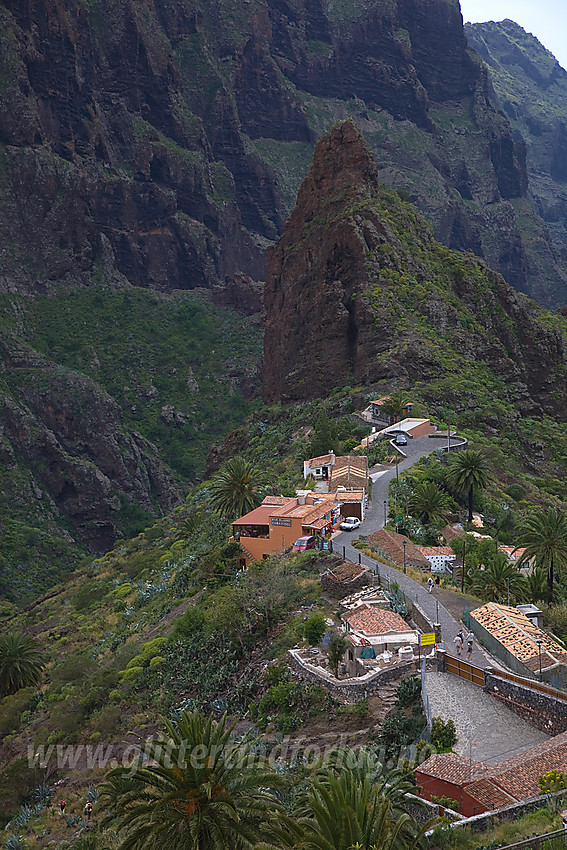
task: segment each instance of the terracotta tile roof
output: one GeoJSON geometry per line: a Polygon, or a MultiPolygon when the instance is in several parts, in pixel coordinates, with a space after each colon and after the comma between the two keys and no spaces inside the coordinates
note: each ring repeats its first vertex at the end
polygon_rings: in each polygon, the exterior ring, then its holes
{"type": "Polygon", "coordinates": [[[403,565],[404,559],[404,552],[403,541],[406,540],[406,563],[413,563],[428,570],[430,569],[430,563],[423,555],[418,547],[402,535],[396,533],[383,528],[378,531],[368,535],[367,539],[372,548],[380,550],[389,558],[399,565],[403,565]]]}
{"type": "Polygon", "coordinates": [[[334,453],[330,453],[323,456],[312,458],[307,461],[309,468],[316,468],[324,465],[328,465],[332,463],[334,457],[334,453]]]}
{"type": "Polygon", "coordinates": [[[360,488],[368,489],[368,460],[367,456],[363,456],[349,455],[335,458],[335,463],[331,471],[331,476],[329,484],[329,489],[333,491],[339,486],[343,486],[347,489],[360,488]]]}
{"type": "Polygon", "coordinates": [[[500,788],[489,779],[483,778],[468,785],[466,789],[468,793],[483,806],[490,810],[501,808],[513,804],[517,802],[516,798],[510,795],[500,788]]]}
{"type": "Polygon", "coordinates": [[[567,651],[550,637],[527,617],[524,613],[513,608],[491,602],[471,612],[471,616],[510,652],[530,669],[534,670],[539,669],[539,647],[536,640],[542,640],[542,667],[546,668],[556,663],[567,663],[567,651]]]}
{"type": "Polygon", "coordinates": [[[346,561],[331,570],[327,571],[326,575],[336,581],[352,581],[365,573],[369,572],[369,568],[350,562],[346,561]]]}
{"type": "Polygon", "coordinates": [[[339,491],[335,493],[336,500],[342,503],[362,502],[364,497],[364,490],[351,490],[347,491],[339,491]]]}
{"type": "Polygon", "coordinates": [[[460,787],[483,775],[487,770],[486,765],[482,763],[451,752],[447,753],[434,754],[416,768],[416,772],[432,778],[442,779],[460,787]]]}
{"type": "Polygon", "coordinates": [[[261,505],[280,506],[285,505],[295,501],[295,497],[288,497],[269,495],[264,498],[261,505]]]}
{"type": "Polygon", "coordinates": [[[456,558],[456,556],[452,549],[448,546],[438,546],[434,547],[419,546],[417,547],[424,556],[447,556],[452,558],[456,558]]]}
{"type": "Polygon", "coordinates": [[[272,507],[263,505],[255,509],[232,523],[234,525],[260,525],[269,526],[270,522],[270,517],[274,512],[272,507]]]}
{"type": "Polygon", "coordinates": [[[556,769],[563,771],[567,771],[567,731],[537,745],[529,750],[502,763],[490,770],[489,778],[506,792],[518,800],[522,800],[530,796],[539,795],[538,777],[549,770],[556,769]]]}
{"type": "Polygon", "coordinates": [[[364,604],[353,611],[346,612],[342,615],[342,619],[347,622],[352,629],[356,631],[360,631],[367,635],[379,635],[394,632],[407,632],[412,630],[408,623],[398,614],[375,606],[371,606],[364,604]]]}

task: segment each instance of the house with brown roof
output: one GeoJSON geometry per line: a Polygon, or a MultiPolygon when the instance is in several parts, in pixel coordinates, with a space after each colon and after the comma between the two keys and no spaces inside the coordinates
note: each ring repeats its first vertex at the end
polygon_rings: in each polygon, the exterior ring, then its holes
{"type": "Polygon", "coordinates": [[[334,452],[330,452],[325,455],[308,459],[303,462],[304,479],[307,480],[311,474],[316,479],[329,480],[332,468],[335,462],[335,456],[334,452]]]}
{"type": "Polygon", "coordinates": [[[367,536],[367,541],[373,551],[400,567],[404,566],[404,558],[406,566],[413,566],[426,572],[430,572],[431,567],[429,562],[417,546],[406,537],[390,530],[383,528],[367,536]]]}
{"type": "Polygon", "coordinates": [[[468,817],[540,796],[538,777],[553,769],[567,771],[567,731],[539,744],[520,754],[492,767],[453,753],[434,754],[416,769],[416,780],[420,790],[420,795],[427,799],[445,795],[459,801],[459,812],[468,817]]]}
{"type": "Polygon", "coordinates": [[[417,546],[422,554],[430,563],[432,572],[443,573],[452,573],[451,567],[456,560],[456,555],[450,546],[417,546]]]}
{"type": "Polygon", "coordinates": [[[341,503],[331,494],[312,493],[308,492],[292,497],[266,497],[262,505],[232,523],[233,539],[238,540],[243,551],[242,565],[247,566],[252,560],[261,560],[276,552],[282,552],[291,547],[299,537],[317,535],[334,527],[341,520],[341,503]]]}
{"type": "Polygon", "coordinates": [[[513,665],[518,673],[533,674],[539,675],[541,669],[543,678],[557,677],[567,683],[567,650],[551,637],[521,610],[492,602],[470,612],[472,629],[481,641],[488,635],[496,642],[496,649],[501,648],[501,658],[509,660],[509,655],[519,663],[513,665]]]}
{"type": "Polygon", "coordinates": [[[345,664],[350,675],[364,675],[380,653],[391,653],[405,651],[408,659],[413,658],[413,648],[419,644],[419,633],[408,624],[399,614],[376,605],[363,602],[344,611],[341,615],[349,645],[345,658],[345,664]]]}
{"type": "Polygon", "coordinates": [[[330,493],[337,493],[344,507],[343,516],[353,516],[363,520],[365,516],[368,498],[369,484],[368,461],[367,456],[348,455],[344,456],[337,456],[332,451],[328,454],[303,461],[303,471],[305,480],[311,475],[322,483],[317,485],[317,491],[326,490],[330,493]]]}

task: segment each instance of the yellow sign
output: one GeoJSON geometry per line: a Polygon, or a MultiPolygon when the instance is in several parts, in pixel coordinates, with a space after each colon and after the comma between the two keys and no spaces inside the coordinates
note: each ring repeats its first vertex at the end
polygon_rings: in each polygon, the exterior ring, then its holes
{"type": "Polygon", "coordinates": [[[435,644],[435,633],[420,634],[420,645],[423,646],[435,644]]]}

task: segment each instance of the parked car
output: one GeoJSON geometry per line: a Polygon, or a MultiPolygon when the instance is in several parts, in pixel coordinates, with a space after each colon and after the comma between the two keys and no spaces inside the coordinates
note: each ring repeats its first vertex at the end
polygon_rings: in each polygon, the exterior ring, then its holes
{"type": "Polygon", "coordinates": [[[403,446],[407,445],[408,441],[406,436],[403,434],[398,434],[395,439],[395,444],[398,445],[403,446]]]}
{"type": "Polygon", "coordinates": [[[340,523],[340,529],[346,531],[357,529],[361,524],[361,520],[355,517],[347,517],[344,521],[340,523]]]}
{"type": "Polygon", "coordinates": [[[307,550],[316,548],[316,540],[315,536],[304,536],[297,539],[292,548],[292,552],[302,552],[307,550]]]}

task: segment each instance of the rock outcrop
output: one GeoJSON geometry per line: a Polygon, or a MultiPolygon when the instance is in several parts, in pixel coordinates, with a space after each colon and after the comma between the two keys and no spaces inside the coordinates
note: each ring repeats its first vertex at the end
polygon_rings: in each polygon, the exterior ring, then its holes
{"type": "Polygon", "coordinates": [[[145,513],[147,518],[172,507],[180,500],[181,494],[170,472],[160,458],[156,448],[138,433],[125,427],[120,409],[114,400],[92,381],[80,374],[57,366],[42,356],[7,337],[0,340],[1,369],[3,386],[0,392],[1,420],[0,448],[2,464],[9,470],[24,467],[34,483],[35,500],[44,502],[43,510],[38,506],[37,511],[50,516],[53,522],[67,521],[74,537],[94,552],[102,553],[108,550],[120,535],[128,510],[145,513]]]}
{"type": "Polygon", "coordinates": [[[471,374],[480,367],[477,380],[484,381],[482,369],[487,368],[502,380],[502,391],[525,414],[546,410],[561,418],[566,415],[564,319],[541,318],[537,306],[516,292],[478,259],[451,252],[437,242],[423,219],[395,193],[380,184],[376,164],[357,126],[350,120],[336,125],[317,145],[313,165],[299,192],[297,204],[277,245],[269,251],[265,296],[264,397],[267,402],[325,397],[333,387],[365,385],[387,380],[425,383],[458,373],[471,374]]]}

